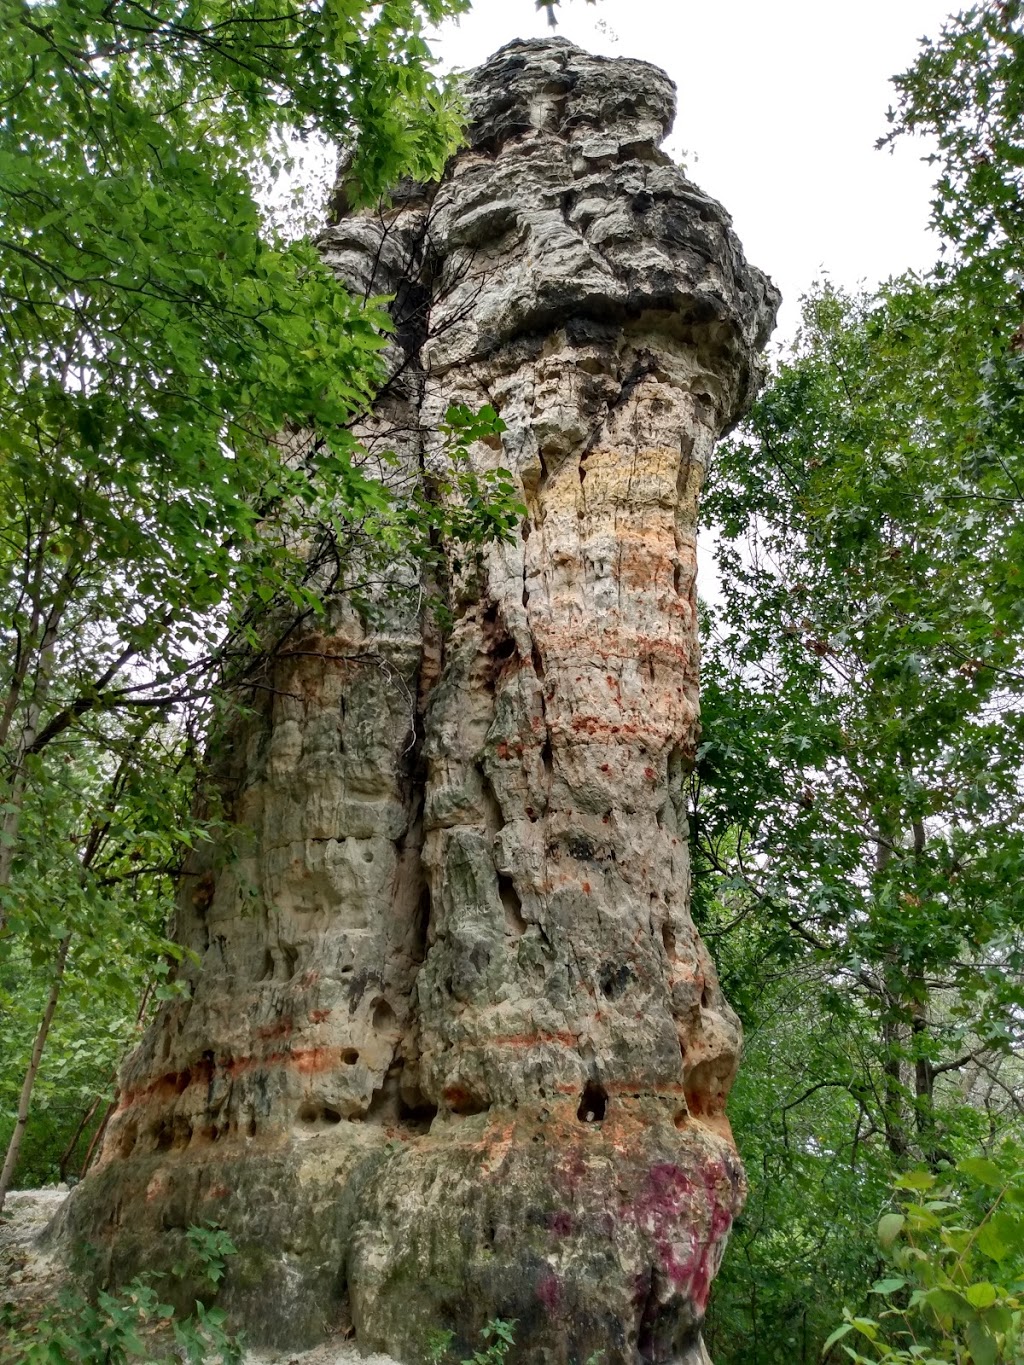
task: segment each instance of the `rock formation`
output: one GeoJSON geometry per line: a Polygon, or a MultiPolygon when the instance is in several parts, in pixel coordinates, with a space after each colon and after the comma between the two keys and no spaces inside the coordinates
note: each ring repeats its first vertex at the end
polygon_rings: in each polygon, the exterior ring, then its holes
{"type": "Polygon", "coordinates": [[[529,509],[516,542],[449,559],[450,626],[442,632],[414,598],[363,617],[339,598],[326,629],[286,640],[248,717],[222,736],[213,762],[239,833],[195,862],[181,899],[176,933],[199,961],[184,967],[188,994],[166,1006],[127,1065],[100,1164],[70,1202],[67,1223],[115,1277],[175,1256],[188,1225],[216,1219],[238,1243],[224,1295],[253,1338],[299,1348],[350,1322],[360,1345],[418,1363],[431,1328],[453,1329],[458,1353],[491,1317],[516,1319],[517,1359],[551,1365],[701,1360],[700,1321],[744,1183],[723,1106],[737,1063],[741,1034],[691,920],[683,782],[699,733],[694,521],[707,453],[751,398],[778,299],[769,281],[744,261],[727,215],[658,150],[674,114],[674,90],[664,73],[639,61],[597,59],[559,40],[512,43],[468,79],[470,138],[437,187],[404,185],[386,211],[346,214],[322,235],[323,255],[355,288],[397,296],[392,376],[363,435],[394,448],[405,471],[430,470],[448,404],[495,405],[507,427],[502,438],[472,448],[477,468],[509,467],[529,509]]]}

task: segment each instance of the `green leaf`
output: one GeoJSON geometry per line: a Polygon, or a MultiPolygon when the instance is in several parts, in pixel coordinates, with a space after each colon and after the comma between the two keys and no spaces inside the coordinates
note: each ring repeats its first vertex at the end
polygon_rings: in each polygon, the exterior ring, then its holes
{"type": "Polygon", "coordinates": [[[907,1280],[902,1277],[888,1277],[875,1282],[871,1289],[871,1293],[887,1296],[906,1286],[907,1280]]]}
{"type": "Polygon", "coordinates": [[[988,1282],[976,1282],[964,1288],[964,1296],[973,1307],[980,1309],[987,1309],[995,1303],[998,1296],[996,1288],[988,1282]]]}
{"type": "Polygon", "coordinates": [[[826,1339],[822,1348],[822,1356],[826,1355],[833,1346],[847,1335],[853,1330],[853,1326],[852,1322],[845,1322],[831,1333],[826,1339]]]}
{"type": "Polygon", "coordinates": [[[967,1157],[958,1162],[957,1169],[971,1179],[990,1188],[1001,1189],[1006,1183],[1005,1174],[996,1163],[989,1158],[981,1157],[967,1157]]]}
{"type": "Polygon", "coordinates": [[[896,1178],[893,1183],[895,1188],[922,1192],[933,1188],[936,1183],[936,1176],[930,1171],[921,1169],[904,1173],[896,1178]]]}
{"type": "Polygon", "coordinates": [[[975,1321],[967,1324],[965,1335],[971,1354],[973,1365],[996,1365],[998,1357],[997,1341],[983,1323],[975,1321]]]}
{"type": "Polygon", "coordinates": [[[904,1215],[897,1213],[887,1213],[879,1221],[877,1229],[877,1236],[880,1243],[886,1249],[891,1247],[904,1228],[906,1221],[904,1215]]]}
{"type": "Polygon", "coordinates": [[[978,1228],[975,1239],[977,1247],[988,1257],[997,1262],[1002,1262],[1010,1254],[1012,1242],[1003,1236],[1000,1223],[991,1218],[978,1228]]]}

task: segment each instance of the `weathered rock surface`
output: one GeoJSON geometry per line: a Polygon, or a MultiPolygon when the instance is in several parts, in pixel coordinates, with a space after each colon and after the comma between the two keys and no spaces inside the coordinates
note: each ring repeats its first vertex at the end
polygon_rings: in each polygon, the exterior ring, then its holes
{"type": "Polygon", "coordinates": [[[115,1276],[174,1253],[187,1225],[213,1217],[230,1229],[241,1249],[225,1294],[255,1339],[299,1348],[350,1320],[360,1346],[420,1361],[430,1327],[451,1328],[466,1348],[489,1317],[516,1318],[519,1359],[549,1364],[701,1361],[700,1319],[744,1185],[724,1111],[741,1035],[690,917],[687,830],[680,788],[699,733],[694,521],[707,453],[752,395],[778,299],[769,281],[744,261],[727,215],[658,150],[675,108],[666,76],[644,63],[591,57],[563,40],[512,43],[469,79],[471,138],[437,187],[404,186],[387,212],[347,215],[322,235],[324,257],[357,288],[397,294],[393,374],[365,436],[390,445],[414,472],[440,458],[436,432],[449,403],[494,404],[508,427],[501,442],[473,448],[477,468],[509,467],[529,509],[517,543],[450,560],[451,628],[443,638],[418,606],[392,604],[369,625],[339,600],[328,632],[287,641],[249,719],[224,736],[215,762],[239,835],[195,864],[181,900],[177,934],[198,955],[185,998],[167,1006],[126,1068],[100,1166],[69,1202],[67,1228],[95,1243],[115,1276]]]}

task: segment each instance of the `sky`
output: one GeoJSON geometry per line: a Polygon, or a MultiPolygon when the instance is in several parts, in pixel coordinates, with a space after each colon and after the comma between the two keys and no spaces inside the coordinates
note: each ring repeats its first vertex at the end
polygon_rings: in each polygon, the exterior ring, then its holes
{"type": "MultiPolygon", "coordinates": [[[[842,4],[820,0],[608,0],[562,0],[557,33],[594,52],[645,59],[665,68],[678,86],[680,111],[665,148],[686,165],[689,176],[728,208],[749,259],[773,277],[785,298],[775,341],[787,343],[799,321],[798,299],[825,271],[835,283],[850,288],[874,284],[905,269],[926,269],[936,258],[936,244],[927,229],[930,170],[920,159],[930,148],[904,139],[893,154],[875,150],[875,140],[887,130],[885,112],[895,97],[888,78],[912,64],[921,35],[937,36],[952,0],[864,0],[842,4]]],[[[443,27],[431,45],[448,69],[472,67],[514,38],[549,35],[545,11],[535,12],[533,0],[477,0],[471,13],[443,27]]]]}

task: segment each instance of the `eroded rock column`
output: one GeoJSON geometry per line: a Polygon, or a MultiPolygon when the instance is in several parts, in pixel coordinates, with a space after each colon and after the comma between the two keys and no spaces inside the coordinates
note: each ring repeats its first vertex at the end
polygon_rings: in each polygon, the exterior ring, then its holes
{"type": "Polygon", "coordinates": [[[424,613],[392,606],[370,627],[339,601],[333,634],[291,641],[276,663],[270,701],[230,737],[223,773],[243,832],[195,873],[182,905],[181,932],[201,956],[186,999],[166,1009],[128,1068],[101,1167],[74,1202],[74,1228],[100,1240],[112,1265],[150,1254],[156,1235],[214,1215],[244,1248],[226,1293],[257,1335],[296,1347],[349,1320],[360,1344],[418,1362],[431,1327],[451,1328],[466,1348],[488,1317],[516,1318],[518,1359],[552,1365],[701,1360],[700,1320],[744,1185],[724,1110],[741,1036],[689,914],[689,863],[681,787],[699,735],[694,520],[708,452],[750,398],[778,299],[768,280],[745,263],[726,214],[658,150],[673,115],[673,89],[661,71],[638,62],[600,59],[555,40],[510,45],[469,80],[471,139],[436,188],[406,186],[386,213],[346,216],[323,235],[324,256],[355,286],[396,293],[399,318],[393,380],[367,432],[392,433],[408,468],[430,470],[448,404],[495,405],[507,426],[502,441],[473,448],[475,466],[511,468],[528,511],[516,543],[449,555],[450,628],[442,641],[424,613]]]}

